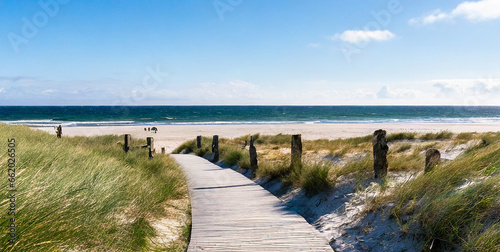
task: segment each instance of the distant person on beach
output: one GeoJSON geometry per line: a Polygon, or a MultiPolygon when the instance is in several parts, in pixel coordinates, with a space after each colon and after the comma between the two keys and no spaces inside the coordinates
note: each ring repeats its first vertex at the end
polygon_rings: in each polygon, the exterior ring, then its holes
{"type": "Polygon", "coordinates": [[[156,134],[158,130],[157,127],[153,127],[152,126],[151,131],[154,131],[155,135],[156,134]]]}

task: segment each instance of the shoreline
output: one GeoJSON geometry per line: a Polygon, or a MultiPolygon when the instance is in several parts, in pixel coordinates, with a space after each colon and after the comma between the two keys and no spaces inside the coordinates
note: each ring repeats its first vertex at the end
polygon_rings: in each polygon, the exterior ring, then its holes
{"type": "MultiPolygon", "coordinates": [[[[364,124],[355,123],[351,124],[273,124],[229,125],[163,125],[119,126],[97,126],[75,127],[63,127],[63,136],[93,136],[115,134],[113,135],[131,134],[131,138],[139,138],[154,137],[155,141],[155,147],[158,153],[161,147],[165,147],[167,154],[171,152],[177,147],[184,142],[191,139],[195,139],[197,135],[207,136],[218,135],[223,138],[234,138],[246,135],[250,135],[259,133],[263,135],[292,134],[301,134],[303,140],[309,140],[326,139],[331,140],[342,138],[360,137],[372,134],[375,130],[382,129],[386,130],[388,134],[400,132],[411,132],[422,133],[446,131],[450,131],[454,133],[469,132],[495,132],[500,131],[500,123],[494,123],[483,124],[475,123],[368,123],[364,124]],[[153,127],[157,127],[159,132],[155,133],[148,131],[144,131],[144,128],[153,127]]],[[[30,127],[45,131],[55,135],[54,127],[30,127]]]]}

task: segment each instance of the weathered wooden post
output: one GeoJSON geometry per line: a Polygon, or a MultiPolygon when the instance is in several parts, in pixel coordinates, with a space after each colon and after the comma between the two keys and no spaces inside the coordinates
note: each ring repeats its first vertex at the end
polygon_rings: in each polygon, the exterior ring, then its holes
{"type": "Polygon", "coordinates": [[[161,150],[161,154],[164,155],[165,155],[166,151],[165,147],[162,147],[161,150]]]}
{"type": "Polygon", "coordinates": [[[202,136],[197,136],[196,140],[197,148],[201,148],[203,146],[201,144],[202,136]]]}
{"type": "Polygon", "coordinates": [[[130,148],[131,136],[130,134],[125,134],[124,140],[124,144],[123,148],[126,153],[128,152],[130,148]]]}
{"type": "Polygon", "coordinates": [[[440,151],[434,148],[429,148],[425,153],[426,157],[425,162],[425,168],[424,173],[426,173],[432,170],[436,164],[440,161],[441,156],[440,151]]]}
{"type": "Polygon", "coordinates": [[[153,137],[147,137],[147,145],[149,149],[149,158],[153,158],[154,150],[154,141],[153,137]]]}
{"type": "Polygon", "coordinates": [[[379,178],[381,179],[385,177],[387,173],[388,164],[387,159],[387,153],[389,149],[387,142],[386,135],[386,131],[380,129],[374,132],[374,136],[372,142],[373,146],[374,168],[375,178],[379,178]]]}
{"type": "Polygon", "coordinates": [[[301,160],[302,152],[302,148],[301,135],[299,134],[297,135],[292,135],[291,142],[291,162],[292,168],[298,167],[300,168],[302,164],[301,160]]]}
{"type": "Polygon", "coordinates": [[[61,138],[62,136],[62,127],[63,126],[59,125],[56,130],[56,132],[57,138],[61,138]]]}
{"type": "Polygon", "coordinates": [[[212,162],[218,162],[219,160],[219,146],[218,135],[214,135],[213,137],[212,148],[213,158],[212,162]]]}
{"type": "Polygon", "coordinates": [[[250,156],[251,172],[251,177],[252,179],[256,177],[256,172],[258,168],[258,164],[256,148],[255,149],[253,137],[251,137],[250,140],[249,152],[250,156]]]}

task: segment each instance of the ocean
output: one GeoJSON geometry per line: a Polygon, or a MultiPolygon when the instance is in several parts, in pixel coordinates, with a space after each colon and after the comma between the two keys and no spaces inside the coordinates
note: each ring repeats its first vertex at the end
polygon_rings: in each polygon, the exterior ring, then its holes
{"type": "Polygon", "coordinates": [[[78,126],[146,125],[229,124],[329,124],[354,123],[382,123],[386,122],[395,123],[427,122],[444,123],[500,123],[500,107],[495,106],[375,106],[0,106],[0,122],[11,124],[21,124],[36,127],[62,125],[67,127],[78,126]]]}

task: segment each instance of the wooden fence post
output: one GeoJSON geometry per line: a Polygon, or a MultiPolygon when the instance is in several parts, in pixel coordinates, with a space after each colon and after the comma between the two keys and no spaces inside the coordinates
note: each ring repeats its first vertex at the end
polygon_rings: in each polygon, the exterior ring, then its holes
{"type": "Polygon", "coordinates": [[[149,158],[153,158],[154,148],[154,141],[153,137],[147,137],[147,143],[149,150],[149,158]]]}
{"type": "Polygon", "coordinates": [[[124,140],[124,144],[123,148],[126,153],[128,152],[130,148],[131,136],[130,134],[125,134],[124,140]]]}
{"type": "Polygon", "coordinates": [[[61,138],[62,136],[62,127],[63,126],[59,125],[56,130],[56,132],[57,138],[61,138]]]}
{"type": "Polygon", "coordinates": [[[201,144],[202,136],[197,136],[196,140],[197,148],[201,148],[203,146],[201,144]]]}
{"type": "Polygon", "coordinates": [[[212,146],[213,160],[212,162],[218,162],[219,158],[219,146],[218,135],[214,135],[213,138],[212,146]]]}
{"type": "Polygon", "coordinates": [[[387,173],[388,164],[387,159],[387,153],[389,149],[388,144],[387,146],[386,131],[384,130],[380,129],[374,132],[373,141],[372,139],[373,148],[374,168],[375,178],[379,178],[381,179],[385,177],[387,173]]]}
{"type": "Polygon", "coordinates": [[[250,156],[251,170],[251,179],[255,178],[256,176],[256,172],[258,168],[258,164],[256,148],[255,149],[253,137],[251,135],[250,141],[249,152],[250,156]]]}
{"type": "Polygon", "coordinates": [[[426,149],[425,156],[426,154],[425,165],[424,173],[426,173],[432,170],[432,169],[440,160],[441,156],[440,151],[434,148],[431,148],[427,150],[426,149]]]}
{"type": "Polygon", "coordinates": [[[165,155],[166,151],[165,147],[162,147],[161,150],[161,154],[164,155],[165,155]]]}
{"type": "Polygon", "coordinates": [[[301,135],[299,134],[297,135],[292,135],[291,142],[291,162],[292,168],[298,167],[300,168],[302,164],[301,160],[302,152],[302,148],[301,135]]]}

